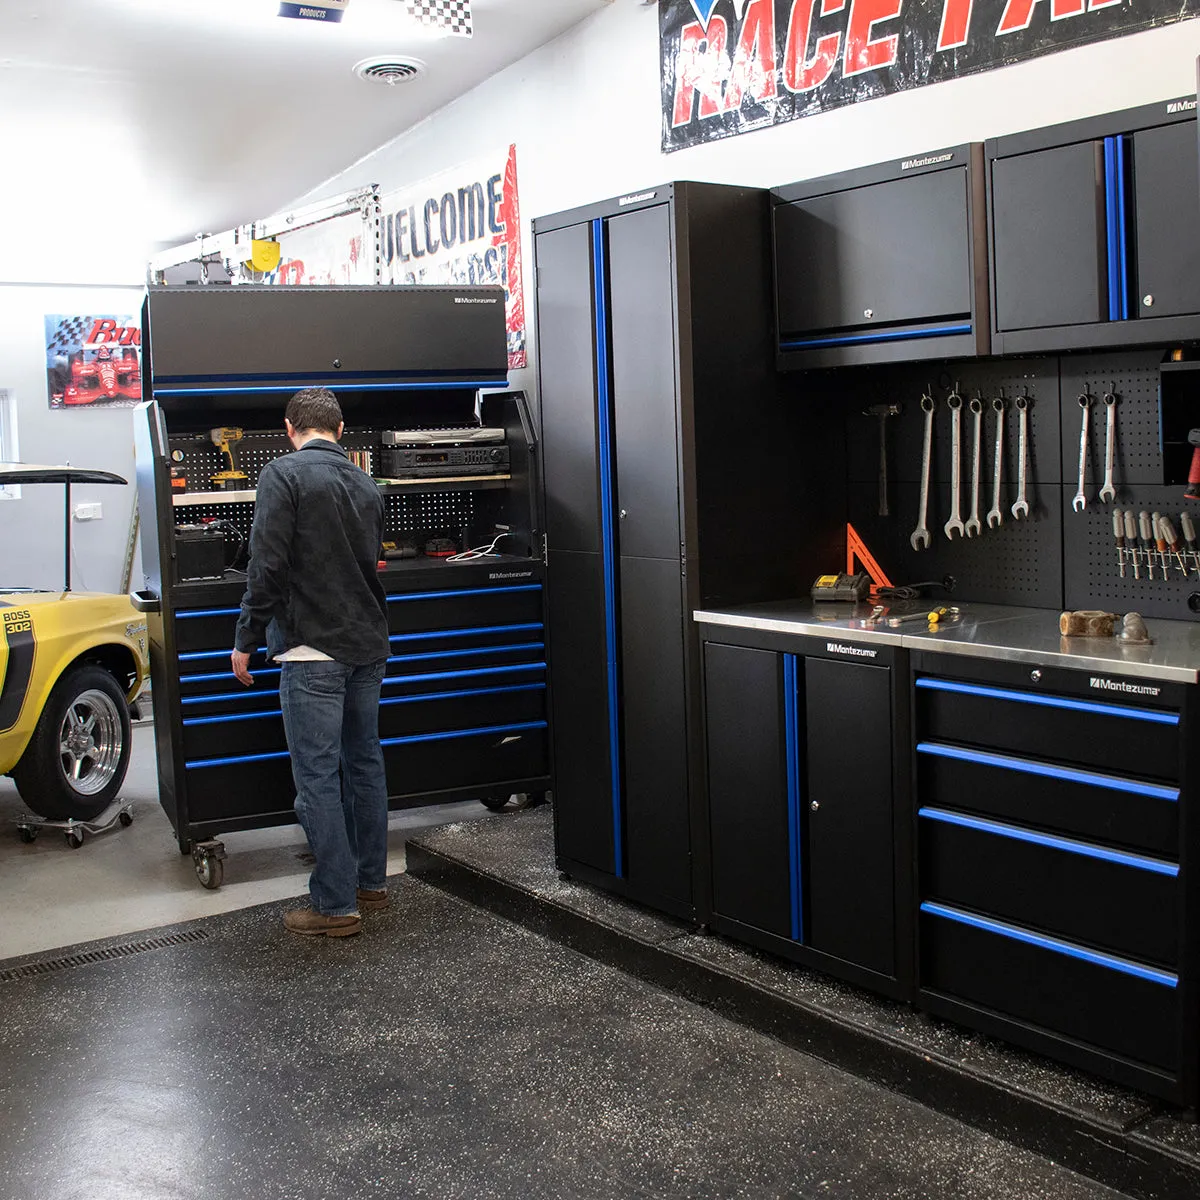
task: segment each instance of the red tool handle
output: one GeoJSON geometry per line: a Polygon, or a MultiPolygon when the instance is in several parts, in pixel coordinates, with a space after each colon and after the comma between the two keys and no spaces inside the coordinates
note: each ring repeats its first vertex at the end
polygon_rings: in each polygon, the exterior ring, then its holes
{"type": "Polygon", "coordinates": [[[1188,477],[1188,487],[1185,495],[1190,498],[1200,498],[1200,446],[1196,446],[1193,451],[1188,477]]]}

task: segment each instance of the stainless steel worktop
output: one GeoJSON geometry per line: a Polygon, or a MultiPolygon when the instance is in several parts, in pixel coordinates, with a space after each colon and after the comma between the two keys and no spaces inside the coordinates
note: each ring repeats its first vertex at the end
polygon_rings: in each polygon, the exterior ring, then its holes
{"type": "MultiPolygon", "coordinates": [[[[921,620],[890,628],[885,622],[867,624],[871,605],[821,604],[797,599],[718,610],[698,610],[692,615],[698,623],[803,636],[835,636],[840,640],[902,647],[907,649],[1022,662],[1187,684],[1200,682],[1200,622],[1147,619],[1152,645],[1129,645],[1116,638],[1064,638],[1058,630],[1059,611],[1012,606],[959,603],[960,619],[931,629],[921,620]]],[[[889,615],[926,611],[945,601],[891,605],[889,615]]]]}

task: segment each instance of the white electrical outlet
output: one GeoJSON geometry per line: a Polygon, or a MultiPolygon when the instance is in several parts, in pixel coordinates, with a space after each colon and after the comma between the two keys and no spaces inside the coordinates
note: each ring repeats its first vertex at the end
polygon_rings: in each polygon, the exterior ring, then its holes
{"type": "Polygon", "coordinates": [[[90,503],[82,503],[75,506],[73,512],[75,519],[79,521],[86,521],[102,519],[102,506],[100,502],[94,502],[90,503]]]}

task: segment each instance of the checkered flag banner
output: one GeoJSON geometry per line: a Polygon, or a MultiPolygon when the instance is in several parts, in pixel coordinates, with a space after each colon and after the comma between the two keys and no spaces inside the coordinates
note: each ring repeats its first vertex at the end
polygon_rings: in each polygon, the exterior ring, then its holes
{"type": "Polygon", "coordinates": [[[61,319],[46,346],[47,354],[59,349],[78,349],[86,333],[91,331],[94,319],[92,316],[77,316],[61,319]]]}
{"type": "Polygon", "coordinates": [[[438,29],[450,35],[472,37],[472,21],[470,0],[402,0],[406,8],[413,17],[425,26],[438,29]]]}

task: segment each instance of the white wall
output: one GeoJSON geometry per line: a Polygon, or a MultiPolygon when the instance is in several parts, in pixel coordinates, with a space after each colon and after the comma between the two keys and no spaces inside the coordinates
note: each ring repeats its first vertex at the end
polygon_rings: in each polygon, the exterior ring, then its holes
{"type": "MultiPolygon", "coordinates": [[[[119,591],[127,537],[134,500],[134,464],[131,409],[49,409],[47,393],[44,320],[45,314],[140,313],[143,291],[139,288],[98,288],[0,284],[0,388],[15,392],[20,456],[23,462],[73,465],[113,471],[131,481],[128,487],[91,485],[72,488],[72,504],[100,501],[103,515],[99,521],[73,522],[73,589],[78,590],[119,591]]],[[[0,499],[0,586],[62,587],[63,577],[63,488],[55,485],[23,486],[20,500],[0,499]]],[[[141,586],[140,558],[134,559],[133,587],[141,586]]]]}
{"type": "MultiPolygon", "coordinates": [[[[668,155],[662,155],[657,8],[632,0],[617,0],[611,7],[499,74],[302,199],[314,200],[360,184],[378,183],[386,189],[407,185],[513,140],[516,144],[526,263],[532,262],[528,223],[534,217],[675,179],[771,186],[947,146],[1195,93],[1200,21],[1195,20],[1049,56],[1026,63],[875,100],[668,155]]],[[[526,269],[526,302],[533,350],[533,287],[526,269]]],[[[512,373],[512,385],[534,389],[533,370],[512,373]]]]}

